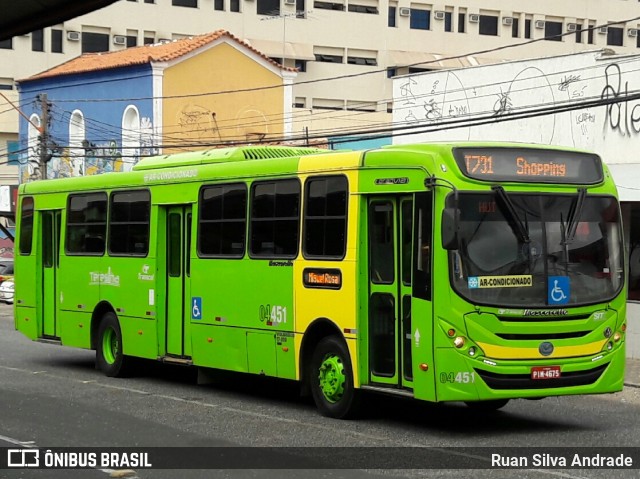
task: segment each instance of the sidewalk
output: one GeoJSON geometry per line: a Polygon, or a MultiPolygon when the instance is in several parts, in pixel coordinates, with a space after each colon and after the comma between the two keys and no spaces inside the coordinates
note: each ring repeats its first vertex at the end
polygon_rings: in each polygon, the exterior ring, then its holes
{"type": "Polygon", "coordinates": [[[636,359],[626,358],[625,383],[624,381],[625,386],[638,387],[640,388],[640,359],[636,359]]]}

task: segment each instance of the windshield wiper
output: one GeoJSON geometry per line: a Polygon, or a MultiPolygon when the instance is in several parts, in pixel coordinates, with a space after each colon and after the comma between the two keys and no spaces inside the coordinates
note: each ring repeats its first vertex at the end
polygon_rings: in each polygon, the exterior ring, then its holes
{"type": "Polygon", "coordinates": [[[577,198],[572,204],[568,214],[566,226],[564,234],[563,244],[567,244],[573,241],[577,230],[578,223],[583,211],[585,199],[587,192],[586,188],[579,188],[577,198]]]}
{"type": "Polygon", "coordinates": [[[509,223],[517,237],[524,243],[530,243],[530,240],[527,228],[520,218],[513,204],[513,203],[504,189],[501,185],[493,185],[492,189],[503,203],[504,209],[508,215],[509,223]]]}

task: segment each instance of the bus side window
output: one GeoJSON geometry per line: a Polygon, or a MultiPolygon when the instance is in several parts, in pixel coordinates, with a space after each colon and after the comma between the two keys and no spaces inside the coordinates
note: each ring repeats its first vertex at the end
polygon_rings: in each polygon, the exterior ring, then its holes
{"type": "Polygon", "coordinates": [[[412,296],[427,300],[431,300],[431,266],[432,244],[432,192],[425,192],[415,194],[414,223],[414,254],[413,281],[412,296]]]}

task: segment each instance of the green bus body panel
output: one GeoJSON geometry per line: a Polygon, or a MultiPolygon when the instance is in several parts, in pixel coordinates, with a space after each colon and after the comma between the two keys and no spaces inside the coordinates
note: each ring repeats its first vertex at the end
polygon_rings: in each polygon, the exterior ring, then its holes
{"type": "MultiPolygon", "coordinates": [[[[94,312],[98,307],[112,308],[121,323],[124,354],[152,359],[162,358],[180,349],[193,365],[301,380],[299,357],[306,329],[318,319],[341,333],[353,354],[356,386],[371,385],[412,393],[415,398],[430,401],[473,401],[487,399],[602,393],[623,389],[625,336],[611,349],[577,357],[488,359],[483,355],[470,356],[469,347],[480,343],[519,355],[539,347],[541,339],[517,339],[517,335],[565,335],[552,341],[556,347],[578,348],[604,340],[606,328],[619,332],[626,319],[625,287],[611,302],[567,309],[581,320],[501,321],[498,307],[480,307],[459,296],[449,284],[449,256],[441,246],[442,213],[451,185],[463,191],[489,192],[492,184],[463,176],[451,153],[455,146],[497,146],[486,141],[482,143],[399,145],[362,152],[332,152],[323,150],[280,147],[244,147],[169,155],[141,160],[132,172],[33,182],[19,186],[20,198],[33,195],[35,206],[32,255],[16,254],[15,327],[29,338],[58,337],[64,345],[91,349],[94,312]],[[304,176],[344,175],[349,177],[348,243],[346,259],[310,261],[300,251],[295,259],[250,258],[249,251],[240,259],[198,257],[197,233],[199,191],[203,185],[245,182],[249,195],[255,181],[301,177],[301,197],[305,191],[304,176]],[[376,289],[370,285],[368,213],[371,201],[388,198],[396,205],[426,191],[433,191],[433,208],[431,256],[431,300],[411,297],[410,379],[402,378],[401,342],[408,338],[396,337],[396,372],[387,380],[371,375],[372,346],[369,314],[371,291],[387,292],[398,300],[410,291],[406,285],[394,284],[376,289]],[[67,194],[92,191],[112,191],[147,188],[151,193],[151,227],[149,249],[145,257],[75,256],[64,254],[67,194]],[[564,374],[607,366],[595,383],[581,386],[531,389],[491,389],[481,378],[478,371],[504,375],[530,375],[532,366],[560,365],[564,374]],[[181,280],[182,296],[168,297],[166,214],[180,208],[191,215],[190,273],[181,280]],[[54,279],[43,267],[40,240],[43,232],[42,211],[61,210],[61,251],[54,289],[43,294],[43,287],[54,279]],[[343,284],[341,290],[304,288],[301,269],[308,267],[341,270],[343,284]],[[452,329],[467,341],[463,348],[454,348],[448,331],[452,329]],[[315,160],[314,169],[304,169],[302,158],[315,160]],[[191,313],[194,302],[201,304],[200,318],[191,313]],[[47,318],[55,312],[55,328],[47,318]]],[[[575,194],[577,186],[515,183],[502,183],[508,192],[550,192],[575,194]]],[[[603,183],[589,186],[588,194],[618,195],[605,165],[603,183]]],[[[499,146],[548,148],[516,143],[499,146]]],[[[17,245],[22,224],[17,214],[17,245]]],[[[399,248],[394,254],[397,263],[401,255],[399,248]]],[[[247,223],[246,243],[251,240],[247,223]]],[[[401,330],[396,317],[396,333],[401,330]]]]}

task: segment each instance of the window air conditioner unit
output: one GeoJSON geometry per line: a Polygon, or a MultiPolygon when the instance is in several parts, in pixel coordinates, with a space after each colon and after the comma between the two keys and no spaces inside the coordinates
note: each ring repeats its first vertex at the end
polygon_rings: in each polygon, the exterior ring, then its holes
{"type": "Polygon", "coordinates": [[[511,17],[503,17],[502,20],[502,24],[507,26],[511,26],[513,23],[513,18],[511,17]]]}
{"type": "Polygon", "coordinates": [[[545,27],[545,21],[543,20],[536,20],[535,23],[535,28],[540,29],[544,29],[545,27]]]}
{"type": "Polygon", "coordinates": [[[479,23],[480,17],[480,15],[478,14],[470,14],[469,17],[469,22],[472,23],[479,23]]]}
{"type": "Polygon", "coordinates": [[[112,40],[114,45],[126,45],[126,37],[122,35],[114,35],[112,40]]]}
{"type": "Polygon", "coordinates": [[[607,34],[608,32],[608,27],[604,26],[599,28],[598,31],[599,34],[607,34]]]}
{"type": "Polygon", "coordinates": [[[627,33],[629,37],[637,37],[638,35],[638,29],[636,29],[630,28],[632,29],[628,29],[627,33]]]}
{"type": "Polygon", "coordinates": [[[435,11],[434,14],[434,19],[439,20],[444,20],[445,18],[445,12],[443,11],[435,11]]]}
{"type": "Polygon", "coordinates": [[[410,16],[411,10],[410,8],[406,7],[400,7],[399,10],[399,15],[402,16],[410,16]]]}
{"type": "Polygon", "coordinates": [[[567,31],[569,32],[573,32],[577,31],[578,27],[579,26],[575,23],[568,23],[567,26],[567,31]]]}
{"type": "Polygon", "coordinates": [[[76,31],[68,31],[67,34],[67,39],[70,41],[79,41],[81,38],[81,33],[76,31]]]}
{"type": "Polygon", "coordinates": [[[296,0],[284,0],[284,3],[288,5],[294,5],[296,4],[296,0]]]}

